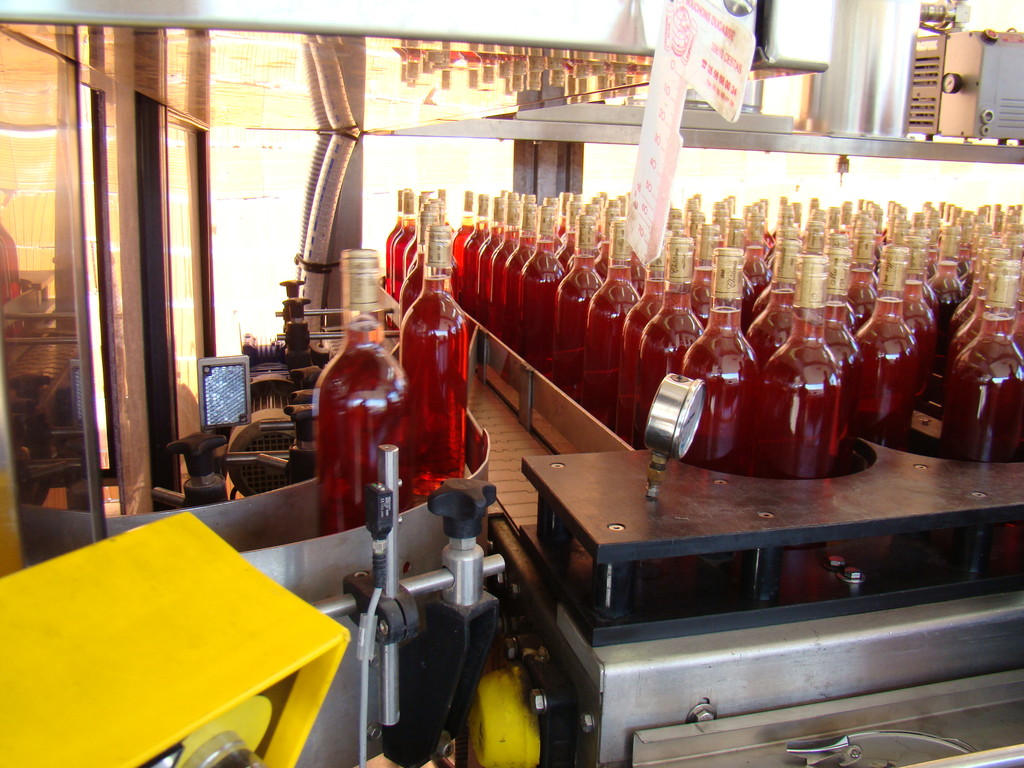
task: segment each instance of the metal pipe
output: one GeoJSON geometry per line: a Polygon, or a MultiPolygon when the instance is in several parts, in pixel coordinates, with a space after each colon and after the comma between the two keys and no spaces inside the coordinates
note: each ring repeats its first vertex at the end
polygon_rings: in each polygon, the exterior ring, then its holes
{"type": "MultiPolygon", "coordinates": [[[[455,579],[449,570],[443,568],[401,580],[400,584],[413,596],[420,596],[444,590],[452,586],[455,579]]],[[[314,602],[314,606],[327,616],[337,619],[355,614],[357,610],[355,599],[352,595],[346,594],[314,602]]],[[[483,567],[483,574],[485,578],[504,572],[505,566],[504,558],[500,555],[491,555],[484,558],[483,567]]]]}
{"type": "MultiPolygon", "coordinates": [[[[303,316],[325,316],[338,314],[338,315],[342,314],[346,311],[341,308],[337,309],[326,308],[322,309],[303,309],[303,316]]],[[[284,312],[280,311],[275,313],[277,317],[284,317],[284,312]]]]}
{"type": "Polygon", "coordinates": [[[271,432],[294,431],[294,424],[291,419],[270,419],[260,420],[258,425],[261,432],[271,432]]]}
{"type": "Polygon", "coordinates": [[[248,465],[260,463],[260,456],[267,456],[279,459],[287,459],[289,455],[287,451],[254,451],[242,452],[231,452],[225,455],[224,460],[225,465],[231,466],[238,465],[248,465]]]}
{"type": "Polygon", "coordinates": [[[1024,764],[1024,744],[1019,744],[1006,747],[959,755],[907,766],[907,768],[1021,768],[1024,764]]]}
{"type": "MultiPolygon", "coordinates": [[[[343,338],[344,334],[343,332],[310,332],[308,335],[310,340],[327,340],[343,338]]],[[[285,340],[286,338],[285,334],[277,334],[277,340],[285,340]]]]}
{"type": "Polygon", "coordinates": [[[185,505],[185,498],[184,494],[158,487],[154,487],[151,491],[151,496],[153,500],[174,508],[183,508],[185,505]]]}
{"type": "MultiPolygon", "coordinates": [[[[380,720],[383,726],[397,725],[400,715],[399,707],[398,678],[399,672],[398,647],[397,643],[388,643],[381,646],[380,681],[380,720]]],[[[393,445],[383,445],[378,447],[378,480],[390,491],[393,510],[398,508],[399,473],[398,469],[399,449],[393,445]]],[[[396,512],[393,526],[386,539],[386,578],[383,595],[388,598],[396,598],[400,591],[398,538],[401,519],[396,512]]]]}
{"type": "Polygon", "coordinates": [[[257,463],[266,468],[282,472],[286,472],[288,465],[288,460],[283,458],[271,455],[267,453],[260,453],[257,457],[257,463]]]}

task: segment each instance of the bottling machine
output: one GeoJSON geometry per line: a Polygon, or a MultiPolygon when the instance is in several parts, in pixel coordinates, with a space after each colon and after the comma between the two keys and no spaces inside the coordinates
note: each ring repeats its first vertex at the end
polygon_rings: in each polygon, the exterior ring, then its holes
{"type": "MultiPolygon", "coordinates": [[[[677,379],[666,384],[648,427],[647,450],[632,450],[480,326],[471,345],[466,483],[369,530],[319,536],[309,391],[338,334],[338,250],[358,245],[363,133],[515,140],[516,189],[541,195],[579,190],[583,142],[637,143],[640,108],[604,102],[645,84],[660,3],[521,4],[514,11],[406,3],[338,9],[317,2],[293,8],[261,0],[241,11],[218,2],[163,10],[110,2],[5,5],[0,11],[4,211],[23,216],[32,197],[51,201],[39,243],[0,237],[4,267],[3,480],[0,547],[1,574],[176,515],[184,506],[259,570],[355,633],[297,763],[302,767],[356,765],[361,742],[404,767],[436,760],[490,766],[794,766],[1024,766],[1024,535],[1020,464],[972,465],[937,458],[935,417],[917,415],[911,453],[860,442],[851,473],[826,480],[777,481],[707,472],[678,463],[700,399],[699,387],[677,379]],[[283,257],[279,274],[245,276],[269,290],[283,279],[283,336],[214,353],[209,230],[219,213],[208,206],[203,127],[245,123],[310,132],[312,160],[298,255],[283,257]],[[364,125],[368,46],[401,51],[400,78],[503,79],[508,93],[487,96],[486,117],[443,114],[423,124],[364,125]],[[125,514],[107,514],[101,483],[105,464],[125,514]],[[366,617],[376,585],[383,591],[377,632],[366,617]],[[390,568],[382,585],[373,584],[372,567],[385,548],[390,568]],[[371,686],[360,702],[360,667],[372,660],[371,686]],[[235,42],[273,56],[243,61],[235,42]],[[225,473],[244,497],[228,500],[225,473]]],[[[990,69],[1020,46],[1016,35],[966,32],[966,4],[860,0],[719,2],[754,31],[759,77],[819,71],[800,119],[762,114],[754,87],[734,128],[693,102],[680,127],[687,144],[715,148],[1020,164],[1024,158],[1016,133],[956,144],[905,139],[899,126],[921,106],[910,76],[916,27],[923,18],[946,41],[947,70],[958,40],[990,69]],[[882,35],[909,73],[876,89],[864,87],[894,64],[878,50],[850,49],[851,29],[882,35]],[[787,34],[813,26],[820,35],[787,34]]],[[[1004,85],[950,84],[931,134],[986,135],[979,127],[942,129],[960,92],[987,106],[1004,85]]]]}

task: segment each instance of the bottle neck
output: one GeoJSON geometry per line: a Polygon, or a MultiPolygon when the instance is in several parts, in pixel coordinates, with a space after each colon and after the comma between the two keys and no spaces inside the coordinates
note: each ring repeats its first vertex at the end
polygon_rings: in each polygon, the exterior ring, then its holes
{"type": "Polygon", "coordinates": [[[556,248],[556,242],[553,234],[548,233],[538,236],[536,243],[536,252],[548,255],[554,255],[556,248]]]}
{"type": "Polygon", "coordinates": [[[596,271],[596,249],[578,250],[572,257],[572,268],[575,270],[585,270],[596,271]]]}
{"type": "Polygon", "coordinates": [[[740,332],[741,324],[741,300],[719,299],[713,299],[707,322],[707,330],[712,330],[736,332],[740,332]]]}
{"type": "Polygon", "coordinates": [[[659,296],[665,293],[664,268],[653,268],[648,269],[644,284],[642,295],[644,297],[659,296]]]}
{"type": "Polygon", "coordinates": [[[427,265],[423,286],[423,291],[426,292],[452,294],[452,289],[451,281],[452,277],[452,270],[448,267],[442,267],[427,265]]]}
{"type": "Polygon", "coordinates": [[[794,307],[793,322],[790,333],[790,338],[802,341],[819,342],[824,342],[826,318],[826,311],[824,307],[794,307]]]}
{"type": "Polygon", "coordinates": [[[1015,309],[986,307],[982,320],[979,335],[984,335],[988,337],[1008,337],[1013,335],[1017,322],[1018,316],[1015,309]]]}
{"type": "Polygon", "coordinates": [[[346,327],[345,346],[351,346],[369,344],[380,344],[383,340],[383,331],[376,312],[365,309],[361,309],[354,312],[346,327]]]}
{"type": "Polygon", "coordinates": [[[685,282],[674,282],[670,281],[665,283],[663,297],[663,309],[670,310],[675,310],[688,309],[691,307],[690,294],[691,296],[690,284],[685,282]]]}
{"type": "Polygon", "coordinates": [[[478,232],[483,233],[488,233],[491,229],[491,224],[486,218],[481,218],[477,220],[475,227],[478,232]]]}
{"type": "Polygon", "coordinates": [[[886,291],[878,297],[874,307],[872,317],[882,319],[903,319],[904,315],[903,309],[904,305],[903,299],[901,295],[893,295],[892,292],[886,291]]]}
{"type": "Polygon", "coordinates": [[[936,278],[948,278],[957,276],[958,262],[953,260],[940,260],[937,265],[936,278]]]}
{"type": "Polygon", "coordinates": [[[629,261],[614,259],[609,262],[605,283],[611,283],[615,282],[624,283],[631,283],[631,271],[629,261]]]}
{"type": "Polygon", "coordinates": [[[771,289],[768,301],[767,308],[775,309],[792,307],[795,294],[795,285],[788,283],[781,283],[771,289]]]}

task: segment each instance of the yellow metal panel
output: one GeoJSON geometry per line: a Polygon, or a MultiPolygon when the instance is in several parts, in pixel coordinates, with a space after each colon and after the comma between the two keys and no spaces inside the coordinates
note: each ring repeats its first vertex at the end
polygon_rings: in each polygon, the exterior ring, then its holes
{"type": "Polygon", "coordinates": [[[0,638],[0,718],[5,736],[0,741],[0,766],[71,765],[135,768],[214,718],[285,679],[286,696],[278,696],[276,719],[263,756],[271,768],[294,765],[348,641],[348,631],[260,573],[193,515],[181,513],[0,579],[0,615],[5,619],[0,638]]]}

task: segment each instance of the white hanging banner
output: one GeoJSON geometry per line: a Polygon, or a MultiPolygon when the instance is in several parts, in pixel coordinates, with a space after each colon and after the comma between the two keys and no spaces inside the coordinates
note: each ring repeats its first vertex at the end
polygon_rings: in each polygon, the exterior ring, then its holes
{"type": "Polygon", "coordinates": [[[743,20],[733,16],[722,7],[723,0],[667,0],[655,51],[628,211],[626,235],[631,247],[646,266],[661,252],[671,201],[671,189],[682,140],[679,130],[688,84],[728,121],[735,122],[740,114],[745,87],[754,52],[755,38],[743,20]]]}

